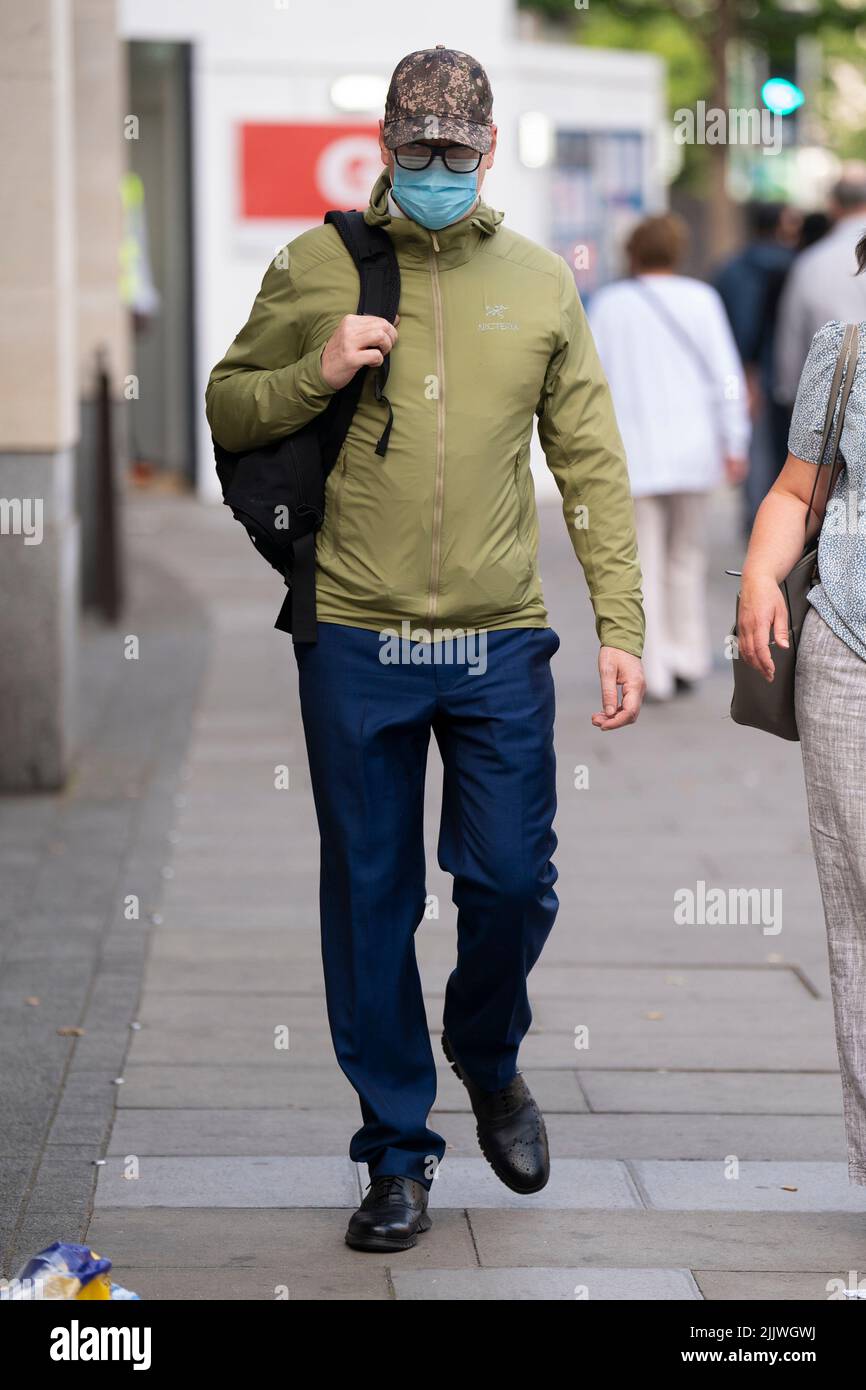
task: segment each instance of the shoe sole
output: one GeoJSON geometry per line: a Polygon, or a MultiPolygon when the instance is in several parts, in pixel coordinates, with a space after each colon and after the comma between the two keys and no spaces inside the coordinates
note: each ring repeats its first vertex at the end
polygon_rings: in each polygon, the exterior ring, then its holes
{"type": "MultiPolygon", "coordinates": [[[[480,1127],[476,1124],[476,1136],[481,1152],[499,1180],[508,1188],[520,1195],[532,1195],[542,1190],[547,1184],[549,1180],[549,1172],[544,1176],[543,1180],[530,1186],[518,1184],[511,1175],[503,1171],[487,1150],[480,1132],[480,1127]]],[[[444,1054],[450,1065],[452,1070],[467,1090],[468,1095],[469,1090],[464,1076],[449,1047],[446,1036],[442,1033],[441,1042],[444,1054]]]]}
{"type": "Polygon", "coordinates": [[[352,1248],[360,1251],[384,1253],[404,1251],[413,1248],[417,1242],[418,1235],[423,1234],[432,1227],[432,1219],[426,1214],[421,1218],[417,1231],[413,1236],[400,1240],[381,1237],[357,1238],[346,1235],[345,1242],[352,1248]]]}

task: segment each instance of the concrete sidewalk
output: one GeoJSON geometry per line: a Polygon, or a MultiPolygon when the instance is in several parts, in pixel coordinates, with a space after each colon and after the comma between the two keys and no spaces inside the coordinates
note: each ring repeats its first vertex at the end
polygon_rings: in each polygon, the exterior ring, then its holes
{"type": "MultiPolygon", "coordinates": [[[[115,1261],[115,1277],[148,1298],[573,1299],[827,1298],[827,1284],[866,1264],[866,1192],[847,1185],[823,926],[809,843],[798,749],[733,725],[727,715],[731,673],[722,655],[736,588],[720,571],[739,555],[731,508],[720,503],[714,535],[712,629],[720,667],[698,695],[645,711],[637,728],[603,737],[588,722],[598,700],[592,618],[558,508],[543,507],[543,569],[551,618],[563,641],[557,657],[560,917],[530,986],[535,1017],[520,1062],[546,1114],[555,1164],[545,1192],[522,1200],[498,1184],[478,1151],[463,1089],[443,1063],[434,1126],[448,1138],[449,1149],[432,1193],[433,1228],[413,1251],[390,1257],[353,1253],[343,1243],[344,1226],[368,1179],[344,1155],[358,1118],[356,1100],[333,1060],[324,1007],[317,928],[317,845],[289,643],[270,629],[282,592],[223,508],[157,498],[134,503],[134,553],[148,550],[192,613],[189,650],[174,652],[179,668],[197,670],[197,644],[207,637],[207,669],[195,693],[190,738],[169,741],[174,773],[156,780],[150,819],[162,893],[142,931],[150,943],[140,1007],[123,995],[122,1026],[133,1030],[87,1240],[115,1261]],[[751,925],[676,925],[674,894],[706,888],[781,890],[782,918],[751,925]]],[[[429,891],[440,898],[440,917],[419,929],[418,942],[437,1057],[444,985],[456,951],[449,883],[434,864],[439,782],[434,750],[428,796],[429,891]]],[[[99,1150],[95,1131],[53,1157],[61,1184],[89,1175],[99,1150]]],[[[83,1104],[98,1077],[87,1035],[74,1042],[83,1104]]],[[[42,1233],[39,1203],[18,1225],[17,1251],[42,1233]]],[[[71,879],[67,910],[78,912],[71,879]]]]}

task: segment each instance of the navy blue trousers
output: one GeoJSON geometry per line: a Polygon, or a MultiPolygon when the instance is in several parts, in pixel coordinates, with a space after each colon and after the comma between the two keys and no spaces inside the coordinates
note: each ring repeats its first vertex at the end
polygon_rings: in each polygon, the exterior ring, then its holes
{"type": "Polygon", "coordinates": [[[487,633],[485,662],[454,638],[427,645],[428,664],[417,662],[419,643],[397,643],[403,661],[387,664],[379,632],[320,622],[318,643],[296,646],[302,714],[321,842],[320,912],[328,1017],[338,1062],[360,1098],[363,1125],[350,1142],[350,1158],[368,1164],[370,1176],[399,1173],[429,1186],[446,1142],[426,1125],[436,1092],[436,1072],[413,941],[426,906],[423,800],[430,733],[435,735],[445,769],[438,863],[453,876],[453,900],[458,910],[456,966],[446,985],[444,1028],[468,1075],[486,1091],[507,1085],[517,1070],[517,1050],[532,1021],[526,980],[554,923],[557,907],[553,821],[556,805],[553,739],[554,691],[550,660],[560,643],[552,628],[512,629],[487,633]]]}

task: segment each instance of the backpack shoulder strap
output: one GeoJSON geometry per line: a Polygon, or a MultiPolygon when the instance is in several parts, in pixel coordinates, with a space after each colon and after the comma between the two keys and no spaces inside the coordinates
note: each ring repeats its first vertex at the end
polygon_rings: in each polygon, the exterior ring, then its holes
{"type": "Polygon", "coordinates": [[[324,223],[334,225],[358,269],[360,281],[359,314],[371,314],[394,321],[399,306],[400,274],[391,239],[382,228],[369,225],[361,212],[354,210],[349,212],[329,211],[325,216],[324,223]]]}
{"type": "MultiPolygon", "coordinates": [[[[399,267],[390,237],[380,228],[369,225],[360,211],[353,210],[348,212],[328,211],[323,221],[334,226],[344,243],[358,271],[360,285],[357,313],[374,315],[394,321],[399,307],[400,279],[399,267]]],[[[326,473],[333,466],[346,435],[360,396],[367,369],[362,369],[335,397],[322,419],[322,452],[326,473]]],[[[383,457],[386,451],[393,421],[393,412],[385,392],[390,362],[388,355],[375,373],[374,384],[376,399],[384,402],[388,410],[386,425],[376,447],[376,453],[383,457]]]]}

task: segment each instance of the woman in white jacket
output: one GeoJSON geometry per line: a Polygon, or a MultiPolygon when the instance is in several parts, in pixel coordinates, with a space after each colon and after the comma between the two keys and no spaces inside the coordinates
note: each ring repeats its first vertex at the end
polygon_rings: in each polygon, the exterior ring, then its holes
{"type": "Polygon", "coordinates": [[[633,230],[626,247],[632,277],[603,288],[593,298],[587,311],[599,354],[608,378],[627,455],[635,508],[647,627],[644,660],[648,696],[662,701],[699,680],[711,667],[711,653],[706,616],[707,503],[710,492],[726,479],[737,483],[746,475],[750,431],[745,378],[721,299],[710,285],[675,273],[687,246],[687,229],[680,218],[670,214],[646,218],[633,230]]]}

